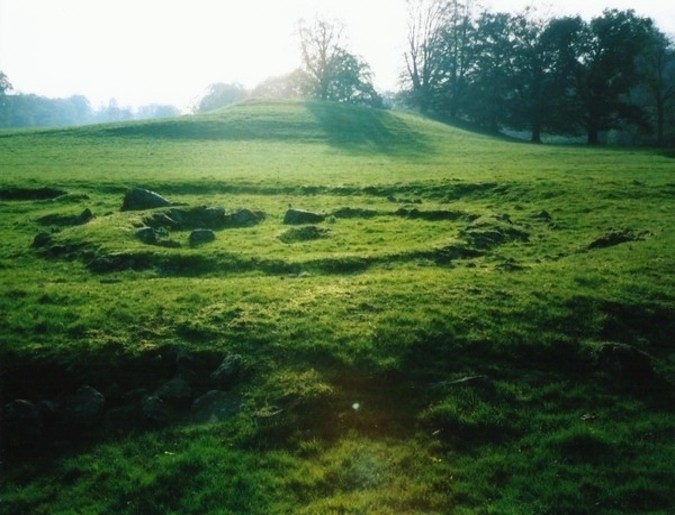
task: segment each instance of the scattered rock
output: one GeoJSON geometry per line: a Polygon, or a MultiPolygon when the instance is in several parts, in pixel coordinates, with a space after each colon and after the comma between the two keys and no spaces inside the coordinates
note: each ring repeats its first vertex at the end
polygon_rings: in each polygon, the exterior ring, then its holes
{"type": "Polygon", "coordinates": [[[211,390],[194,401],[192,405],[191,412],[192,419],[198,423],[213,423],[225,421],[239,413],[241,402],[239,398],[234,394],[218,390],[211,390]]]}
{"type": "Polygon", "coordinates": [[[612,379],[623,383],[641,386],[656,382],[658,378],[653,368],[650,356],[647,354],[629,345],[620,343],[609,342],[602,345],[597,351],[597,366],[600,371],[606,374],[612,379]]]}
{"type": "Polygon", "coordinates": [[[282,223],[290,225],[309,224],[319,223],[325,220],[325,215],[303,210],[300,210],[291,208],[287,210],[282,223]]]}
{"type": "Polygon", "coordinates": [[[37,248],[41,248],[46,246],[50,244],[52,240],[52,235],[48,233],[42,232],[35,236],[34,241],[33,239],[32,247],[37,248]]]}
{"type": "Polygon", "coordinates": [[[194,247],[202,245],[211,242],[215,241],[215,234],[213,230],[209,229],[196,229],[191,232],[189,236],[189,240],[190,246],[194,247]]]}
{"type": "Polygon", "coordinates": [[[165,212],[154,213],[143,220],[145,224],[155,229],[180,230],[208,229],[217,230],[229,228],[254,226],[264,220],[265,214],[260,211],[253,211],[249,209],[241,209],[229,214],[221,207],[200,206],[187,208],[173,208],[165,212]]]}
{"type": "Polygon", "coordinates": [[[259,211],[252,211],[248,209],[241,209],[230,215],[228,225],[235,227],[247,227],[256,225],[262,221],[265,217],[265,214],[259,211]]]}
{"type": "Polygon", "coordinates": [[[420,219],[430,221],[453,221],[468,216],[464,213],[459,211],[435,210],[425,211],[414,208],[413,209],[402,207],[397,210],[394,214],[401,217],[413,219],[420,219]]]}
{"type": "Polygon", "coordinates": [[[216,387],[227,388],[233,386],[239,378],[242,371],[242,356],[235,354],[225,357],[219,366],[209,377],[209,383],[216,387]]]}
{"type": "Polygon", "coordinates": [[[151,227],[142,227],[134,230],[134,236],[146,244],[152,245],[156,245],[158,242],[157,234],[155,230],[151,227]]]}
{"type": "Polygon", "coordinates": [[[166,213],[154,213],[149,217],[144,220],[147,225],[155,229],[164,228],[173,230],[181,228],[180,224],[172,218],[166,213]]]}
{"type": "Polygon", "coordinates": [[[99,423],[105,407],[105,400],[103,395],[95,389],[90,386],[84,386],[64,401],[61,414],[64,422],[67,426],[79,429],[88,429],[99,423]]]}
{"type": "Polygon", "coordinates": [[[306,241],[310,241],[325,238],[328,234],[328,230],[312,225],[295,228],[291,228],[280,235],[279,238],[283,243],[292,243],[306,241]]]}
{"type": "Polygon", "coordinates": [[[492,215],[490,216],[482,216],[472,222],[464,229],[460,233],[467,241],[471,245],[476,248],[486,250],[513,241],[529,241],[529,233],[513,224],[508,215],[492,215]]]}
{"type": "Polygon", "coordinates": [[[11,402],[3,406],[1,414],[2,428],[2,439],[7,442],[10,447],[20,447],[16,450],[30,450],[22,447],[35,442],[42,436],[43,421],[39,408],[30,401],[18,399],[11,402]]]}
{"type": "Polygon", "coordinates": [[[195,229],[199,228],[216,229],[221,229],[226,225],[227,219],[225,209],[220,207],[199,206],[201,207],[183,208],[185,209],[173,208],[166,213],[169,219],[175,221],[181,229],[195,229]]]}
{"type": "Polygon", "coordinates": [[[130,211],[151,209],[170,206],[171,202],[157,193],[141,188],[132,188],[126,193],[121,210],[124,211],[130,211]]]}
{"type": "Polygon", "coordinates": [[[143,398],[141,402],[141,410],[144,420],[154,425],[162,425],[168,423],[171,418],[171,412],[169,406],[165,403],[163,399],[155,395],[148,395],[143,398]]]}
{"type": "Polygon", "coordinates": [[[591,243],[588,247],[589,250],[601,248],[605,248],[614,246],[631,241],[637,241],[642,239],[639,235],[628,229],[612,231],[602,236],[591,243]]]}
{"type": "Polygon", "coordinates": [[[88,207],[79,215],[65,215],[55,214],[43,216],[36,221],[42,225],[71,226],[83,225],[89,222],[94,216],[92,212],[88,207]]]}
{"type": "Polygon", "coordinates": [[[168,404],[176,408],[182,409],[190,406],[192,399],[192,389],[186,380],[181,377],[177,377],[163,385],[157,390],[156,395],[168,404]]]}
{"type": "Polygon", "coordinates": [[[333,212],[332,215],[336,218],[346,219],[355,218],[370,218],[380,215],[377,211],[373,210],[358,208],[343,207],[333,212]]]}
{"type": "Polygon", "coordinates": [[[141,271],[153,267],[153,256],[149,254],[138,254],[112,253],[114,254],[100,255],[96,256],[86,263],[88,268],[93,272],[98,273],[107,273],[119,271],[132,270],[141,271]]]}

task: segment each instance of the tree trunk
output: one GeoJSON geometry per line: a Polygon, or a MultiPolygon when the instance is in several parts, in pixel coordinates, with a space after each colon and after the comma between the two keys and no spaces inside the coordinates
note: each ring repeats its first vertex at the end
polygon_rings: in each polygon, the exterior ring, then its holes
{"type": "Polygon", "coordinates": [[[660,147],[665,146],[665,104],[660,97],[657,100],[656,112],[657,118],[657,145],[660,147]]]}
{"type": "Polygon", "coordinates": [[[532,144],[533,143],[542,143],[541,137],[542,129],[541,124],[538,119],[533,122],[532,128],[531,139],[532,144]]]}
{"type": "Polygon", "coordinates": [[[599,145],[599,130],[596,124],[592,121],[588,124],[587,132],[587,143],[590,145],[599,145]]]}

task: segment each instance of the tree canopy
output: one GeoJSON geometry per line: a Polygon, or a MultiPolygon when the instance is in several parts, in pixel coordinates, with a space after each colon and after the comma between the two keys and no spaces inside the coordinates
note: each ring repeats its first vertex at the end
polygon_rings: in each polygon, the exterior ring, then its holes
{"type": "Polygon", "coordinates": [[[587,23],[579,17],[552,18],[539,16],[532,7],[516,14],[484,10],[477,12],[474,0],[409,0],[409,29],[405,54],[404,97],[422,112],[469,122],[491,131],[510,130],[529,130],[533,142],[540,142],[543,133],[567,135],[584,134],[590,144],[598,144],[602,135],[614,129],[634,128],[639,133],[646,134],[655,129],[658,144],[664,144],[675,139],[675,68],[672,42],[655,28],[652,20],[638,16],[633,10],[607,10],[587,23]]]}

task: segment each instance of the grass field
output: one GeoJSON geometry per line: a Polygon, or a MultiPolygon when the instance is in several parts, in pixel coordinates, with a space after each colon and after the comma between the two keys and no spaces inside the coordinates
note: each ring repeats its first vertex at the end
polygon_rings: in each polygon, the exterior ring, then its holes
{"type": "Polygon", "coordinates": [[[673,385],[675,381],[675,160],[654,150],[531,145],[467,132],[410,114],[318,103],[247,102],[213,114],[158,121],[46,131],[0,133],[0,356],[3,405],[20,398],[47,406],[34,435],[4,425],[0,513],[673,513],[675,484],[673,385]],[[223,207],[228,216],[246,210],[265,215],[255,223],[218,227],[213,243],[189,246],[190,226],[156,226],[158,219],[201,206],[223,207]],[[96,423],[77,428],[68,417],[69,398],[87,384],[105,396],[105,409],[96,423]],[[144,211],[120,211],[129,187],[145,187],[168,198],[175,207],[144,211]],[[194,405],[205,392],[216,389],[225,414],[201,420],[194,405]],[[290,207],[322,214],[321,221],[299,225],[283,223],[290,207]],[[225,357],[236,371],[217,387],[207,378],[225,357]],[[144,244],[134,231],[152,224],[160,244],[144,244]],[[179,378],[191,393],[170,396],[166,383],[179,378]],[[150,397],[162,405],[161,416],[150,414],[150,397]]]}

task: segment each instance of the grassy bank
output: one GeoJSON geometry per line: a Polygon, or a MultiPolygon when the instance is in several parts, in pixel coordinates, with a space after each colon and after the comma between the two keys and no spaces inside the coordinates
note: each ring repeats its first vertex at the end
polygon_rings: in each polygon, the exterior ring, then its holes
{"type": "MultiPolygon", "coordinates": [[[[675,248],[673,159],[653,151],[531,145],[474,134],[408,114],[315,103],[250,103],[208,115],[171,120],[48,131],[0,134],[0,282],[2,404],[18,398],[62,404],[85,383],[104,394],[107,407],[100,421],[71,437],[62,430],[63,421],[43,422],[39,438],[4,450],[0,511],[37,513],[82,512],[161,513],[249,512],[460,513],[664,513],[673,509],[672,385],[675,381],[673,252],[675,248]],[[238,375],[222,389],[233,410],[219,422],[197,420],[191,407],[177,403],[158,424],[131,404],[132,391],[148,397],[181,373],[187,359],[197,375],[206,377],[227,357],[238,356],[238,375]],[[173,217],[204,205],[223,207],[228,217],[245,210],[265,214],[255,223],[217,227],[213,243],[189,245],[190,226],[162,226],[156,213],[173,217]],[[120,211],[124,194],[132,186],[146,187],[167,197],[175,207],[148,211],[120,211]],[[296,226],[282,223],[289,207],[321,214],[320,221],[296,226]],[[145,244],[134,231],[150,224],[161,244],[145,244]]],[[[190,402],[214,386],[195,378],[190,402]]]]}

